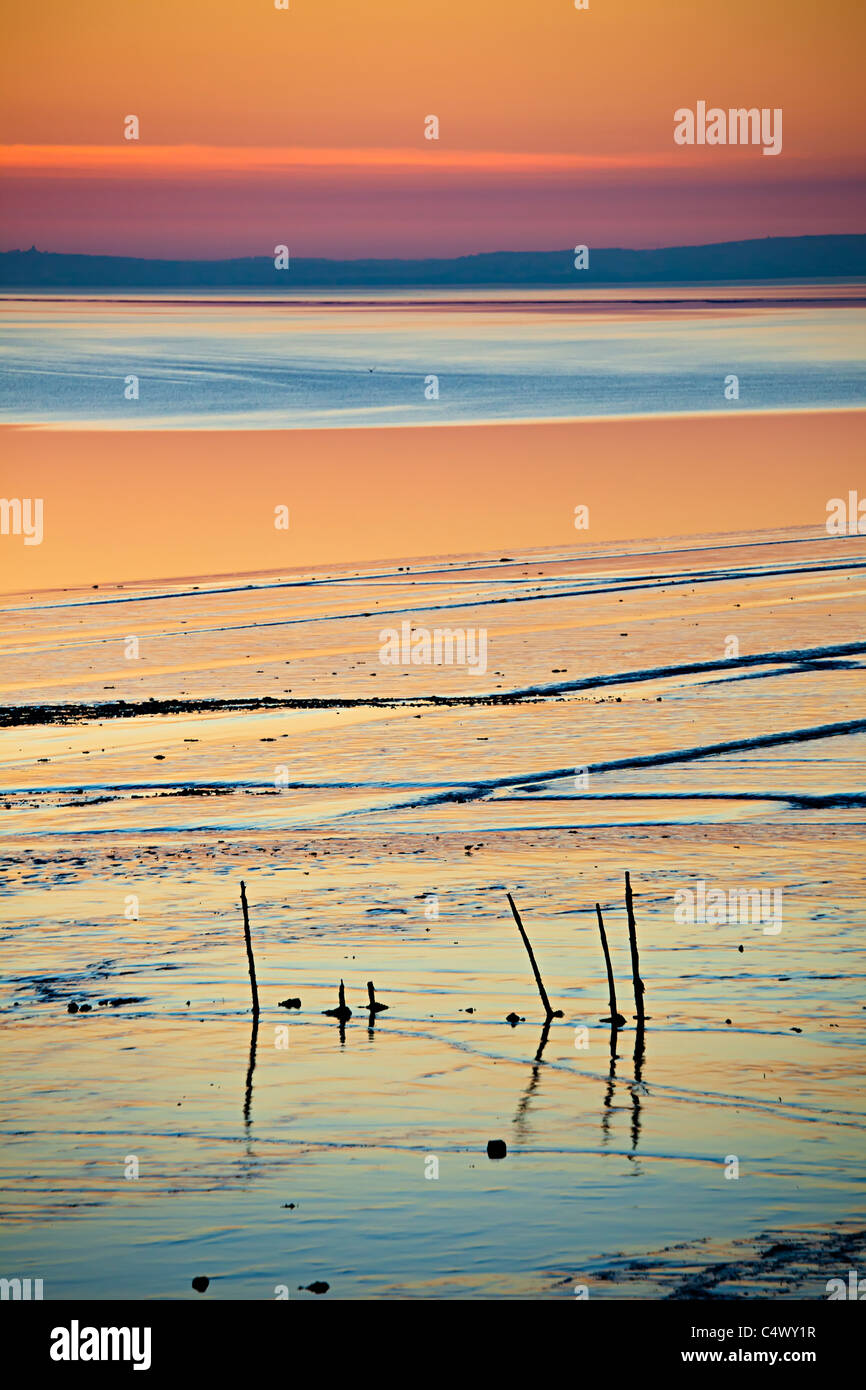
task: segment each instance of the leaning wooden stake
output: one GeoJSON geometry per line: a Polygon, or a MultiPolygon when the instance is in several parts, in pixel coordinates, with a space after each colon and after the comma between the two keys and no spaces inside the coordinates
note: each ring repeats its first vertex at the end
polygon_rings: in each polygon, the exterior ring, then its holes
{"type": "Polygon", "coordinates": [[[244,931],[252,995],[253,1015],[259,1015],[259,1003],[255,968],[251,938],[247,902],[244,882],[241,880],[241,901],[244,923],[244,931]]]}
{"type": "Polygon", "coordinates": [[[516,906],[509,891],[507,895],[511,910],[529,957],[541,999],[548,1021],[553,1018],[563,1016],[562,1011],[556,1011],[552,1010],[549,999],[545,990],[535,958],[516,906]]]}
{"type": "Polygon", "coordinates": [[[608,945],[600,905],[596,902],[596,909],[601,940],[606,966],[609,989],[609,1001],[610,1017],[601,1021],[612,1023],[614,1029],[625,1024],[626,1020],[617,1010],[617,1005],[614,979],[608,945]]]}
{"type": "Polygon", "coordinates": [[[626,900],[634,991],[637,1018],[639,1027],[642,1028],[644,1023],[644,985],[639,972],[639,962],[632,894],[629,874],[626,870],[625,878],[626,900]]]}

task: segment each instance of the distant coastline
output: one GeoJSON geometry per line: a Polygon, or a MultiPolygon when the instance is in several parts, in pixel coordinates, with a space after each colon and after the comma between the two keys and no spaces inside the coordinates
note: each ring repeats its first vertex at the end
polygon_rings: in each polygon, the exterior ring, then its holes
{"type": "Polygon", "coordinates": [[[820,281],[866,278],[866,234],[777,237],[653,249],[590,248],[587,268],[576,270],[574,249],[533,252],[493,252],[438,259],[375,259],[337,260],[291,256],[289,269],[276,270],[272,255],[215,260],[174,260],[44,252],[34,248],[0,252],[0,290],[144,290],[261,288],[285,290],[338,287],[359,288],[579,287],[604,285],[725,284],[743,281],[820,281]]]}

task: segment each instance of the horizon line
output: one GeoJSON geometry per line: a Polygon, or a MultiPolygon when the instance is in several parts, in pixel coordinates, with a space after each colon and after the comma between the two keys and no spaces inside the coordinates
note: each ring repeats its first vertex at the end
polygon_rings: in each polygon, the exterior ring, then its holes
{"type": "MultiPolygon", "coordinates": [[[[866,237],[866,229],[860,232],[807,232],[788,235],[766,234],[712,241],[665,243],[654,246],[599,245],[588,248],[594,256],[614,252],[644,256],[663,251],[680,251],[749,245],[770,242],[799,242],[811,240],[853,240],[866,237]]],[[[292,263],[318,263],[351,265],[377,263],[448,263],[484,257],[506,257],[566,255],[573,254],[573,248],[565,245],[547,248],[504,249],[464,252],[449,256],[359,256],[355,257],[292,255],[292,263]]],[[[41,250],[35,243],[29,247],[0,248],[0,256],[22,255],[57,256],[167,264],[214,265],[238,261],[272,261],[272,254],[240,254],[212,257],[126,255],[117,252],[41,250]]]]}
{"type": "MultiPolygon", "coordinates": [[[[205,144],[200,142],[147,144],[138,139],[99,144],[70,143],[0,143],[0,168],[33,174],[49,171],[100,172],[117,167],[127,173],[131,164],[185,174],[193,167],[206,172],[272,171],[294,167],[360,167],[441,169],[475,171],[482,169],[517,172],[550,171],[674,169],[681,165],[710,167],[706,146],[672,146],[670,150],[620,153],[580,153],[572,151],[530,151],[443,147],[437,140],[416,146],[310,146],[205,144]]],[[[825,171],[828,162],[813,155],[786,152],[786,161],[800,166],[813,164],[825,171]]],[[[725,145],[726,158],[753,160],[755,147],[750,145],[725,145]]],[[[838,162],[837,172],[854,167],[843,160],[838,162]]]]}

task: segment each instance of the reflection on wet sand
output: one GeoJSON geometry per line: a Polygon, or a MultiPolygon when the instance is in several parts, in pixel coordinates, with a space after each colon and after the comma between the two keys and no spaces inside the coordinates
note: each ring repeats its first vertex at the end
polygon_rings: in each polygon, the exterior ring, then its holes
{"type": "Polygon", "coordinates": [[[275,1283],[330,1282],[343,1296],[543,1296],[552,1270],[597,1267],[679,1243],[699,1255],[744,1232],[843,1222],[862,1215],[863,1098],[856,1088],[862,1040],[858,924],[862,919],[863,726],[849,716],[863,704],[861,539],[777,534],[544,554],[465,557],[326,576],[205,577],[160,591],[146,586],[15,601],[0,617],[4,669],[27,708],[1,728],[3,944],[0,1001],[6,1086],[0,1188],[8,1264],[91,1297],[174,1297],[204,1256],[230,1297],[267,1298],[275,1283]],[[482,690],[454,667],[379,668],[375,656],[381,613],[435,608],[490,629],[490,668],[482,690]],[[782,931],[674,919],[675,893],[698,882],[784,892],[782,931]],[[628,865],[651,1015],[632,1037],[609,1021],[611,976],[632,1025],[633,962],[622,886],[628,865]],[[254,1013],[234,888],[248,888],[260,1013],[254,1013]],[[124,634],[145,626],[147,661],[115,676],[124,634]],[[722,1160],[732,1149],[749,1154],[750,1183],[725,1182],[722,1160]],[[291,1006],[291,1052],[257,1044],[285,1019],[291,1006]],[[360,1025],[329,1016],[341,978],[360,1025]],[[366,1005],[374,979],[389,1006],[386,1029],[366,1005]],[[140,1154],[142,1182],[124,1180],[117,1155],[140,1154]],[[509,1130],[506,1160],[490,1165],[484,1147],[509,1130]],[[722,662],[726,634],[740,631],[743,657],[722,662]],[[527,924],[531,957],[508,908],[507,890],[527,924]],[[541,1001],[540,1025],[507,1025],[541,1001]],[[440,1158],[439,1182],[424,1181],[426,1154],[440,1158]],[[603,962],[596,902],[605,922],[611,973],[603,962]],[[639,1174],[640,1203],[624,1184],[639,1174]]]}
{"type": "Polygon", "coordinates": [[[538,1046],[532,1066],[530,1079],[520,1099],[514,1121],[515,1126],[521,1138],[527,1138],[527,1122],[529,1105],[539,1083],[544,1050],[548,1041],[552,1019],[548,1018],[542,1027],[538,1046]]]}
{"type": "Polygon", "coordinates": [[[245,1129],[249,1132],[251,1125],[251,1109],[253,1089],[253,1078],[256,1062],[256,1054],[259,1023],[259,1015],[257,1010],[253,1012],[250,1040],[248,1068],[247,1068],[243,1111],[245,1129]]]}

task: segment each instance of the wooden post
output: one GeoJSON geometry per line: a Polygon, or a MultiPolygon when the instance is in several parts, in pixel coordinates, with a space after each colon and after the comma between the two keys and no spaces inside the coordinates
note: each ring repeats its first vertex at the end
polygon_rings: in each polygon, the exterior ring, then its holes
{"type": "Polygon", "coordinates": [[[626,902],[635,1001],[638,1025],[642,1030],[644,1022],[644,985],[639,972],[639,962],[632,894],[629,872],[625,873],[626,902]]]}
{"type": "Polygon", "coordinates": [[[245,884],[241,880],[241,901],[244,923],[244,931],[252,995],[253,1014],[257,1016],[259,1012],[259,1003],[257,985],[248,914],[248,907],[245,890],[245,884]]]}
{"type": "Polygon", "coordinates": [[[512,912],[528,954],[547,1020],[557,1017],[562,1017],[562,1011],[556,1011],[552,1010],[549,999],[545,990],[533,952],[514,901],[509,891],[507,895],[512,912]]]}
{"type": "Polygon", "coordinates": [[[596,902],[596,909],[601,940],[606,966],[609,989],[609,1003],[610,1015],[609,1020],[602,1021],[610,1021],[614,1029],[623,1025],[626,1020],[617,1010],[617,1005],[614,979],[608,945],[600,905],[596,902]]]}

